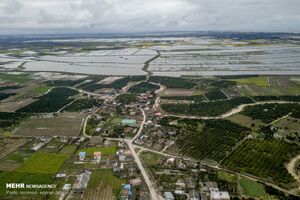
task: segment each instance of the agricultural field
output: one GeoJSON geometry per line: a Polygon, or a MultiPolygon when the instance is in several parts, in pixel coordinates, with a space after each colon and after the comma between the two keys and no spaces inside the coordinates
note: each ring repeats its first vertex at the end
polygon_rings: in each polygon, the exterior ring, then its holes
{"type": "Polygon", "coordinates": [[[28,139],[22,138],[1,138],[0,143],[0,159],[4,158],[5,157],[16,150],[17,149],[21,146],[28,142],[28,139]]]}
{"type": "Polygon", "coordinates": [[[55,112],[62,108],[64,106],[73,101],[73,99],[69,97],[76,95],[78,92],[75,90],[67,88],[55,88],[50,91],[50,92],[39,97],[38,100],[24,107],[17,110],[17,112],[38,113],[42,113],[55,112]]]}
{"type": "Polygon", "coordinates": [[[45,93],[50,89],[53,87],[49,86],[39,86],[35,88],[31,91],[36,94],[41,95],[45,93]]]}
{"type": "Polygon", "coordinates": [[[270,86],[268,81],[268,77],[266,76],[256,76],[258,77],[253,77],[237,79],[231,79],[229,80],[234,81],[238,83],[239,84],[252,84],[262,87],[266,87],[270,86]]]}
{"type": "Polygon", "coordinates": [[[25,161],[31,154],[31,153],[24,151],[20,151],[18,150],[14,152],[3,158],[0,162],[0,171],[6,172],[10,172],[14,171],[22,165],[25,161]]]}
{"type": "Polygon", "coordinates": [[[50,174],[57,173],[62,164],[69,158],[69,155],[58,154],[39,152],[32,154],[32,155],[21,167],[17,169],[17,172],[24,173],[31,173],[50,174]]]}
{"type": "Polygon", "coordinates": [[[184,97],[191,97],[193,95],[194,91],[195,90],[189,89],[167,89],[163,91],[162,96],[163,97],[177,97],[175,96],[184,97]]]}
{"type": "Polygon", "coordinates": [[[256,176],[275,183],[281,186],[286,188],[290,188],[294,186],[293,184],[295,181],[291,174],[290,175],[285,167],[285,163],[287,162],[296,155],[300,153],[300,147],[296,145],[288,144],[281,140],[272,139],[266,140],[262,140],[250,139],[252,140],[247,140],[240,146],[226,159],[221,163],[230,169],[246,173],[252,174],[256,176]]]}
{"type": "Polygon", "coordinates": [[[119,179],[118,177],[114,176],[112,170],[110,169],[98,169],[100,170],[95,170],[93,171],[90,179],[88,185],[87,190],[84,196],[84,199],[89,200],[114,200],[118,198],[120,193],[121,185],[127,182],[127,180],[125,179],[119,179]]]}
{"type": "Polygon", "coordinates": [[[30,78],[28,74],[14,74],[4,73],[0,73],[0,80],[5,81],[12,83],[25,84],[29,81],[30,81],[30,78]]]}
{"type": "Polygon", "coordinates": [[[48,117],[42,117],[44,116],[38,117],[32,117],[24,122],[21,126],[14,131],[14,135],[23,136],[78,136],[80,132],[81,128],[82,120],[84,116],[82,114],[78,113],[73,113],[65,112],[54,116],[48,117]]]}
{"type": "Polygon", "coordinates": [[[234,150],[235,145],[236,145],[250,133],[249,129],[238,125],[226,120],[186,120],[178,120],[178,127],[181,134],[177,137],[176,143],[183,155],[187,155],[200,160],[204,159],[209,160],[219,161],[225,158],[230,152],[234,150]]]}

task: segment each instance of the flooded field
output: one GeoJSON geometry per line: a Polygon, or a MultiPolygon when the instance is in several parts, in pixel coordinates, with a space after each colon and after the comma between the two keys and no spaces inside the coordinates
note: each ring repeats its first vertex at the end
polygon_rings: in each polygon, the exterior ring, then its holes
{"type": "Polygon", "coordinates": [[[0,54],[0,69],[3,71],[39,71],[66,72],[82,74],[107,75],[137,75],[150,74],[166,76],[197,75],[228,75],[251,74],[300,74],[300,42],[288,39],[275,40],[271,39],[257,40],[219,39],[211,38],[180,37],[160,37],[156,38],[125,38],[89,40],[68,40],[58,39],[54,41],[45,41],[56,47],[40,49],[12,49],[0,54]],[[65,47],[59,46],[60,42],[67,42],[71,47],[65,47]]]}

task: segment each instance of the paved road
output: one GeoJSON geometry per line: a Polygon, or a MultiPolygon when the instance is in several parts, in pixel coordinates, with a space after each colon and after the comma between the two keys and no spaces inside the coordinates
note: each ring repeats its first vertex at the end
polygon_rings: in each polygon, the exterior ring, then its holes
{"type": "Polygon", "coordinates": [[[135,152],[134,147],[132,143],[137,139],[142,132],[143,130],[144,125],[146,121],[146,115],[143,109],[140,109],[143,115],[143,120],[137,133],[131,140],[125,140],[139,168],[144,179],[146,184],[147,184],[150,194],[151,198],[151,200],[159,200],[159,198],[146,171],[142,164],[142,163],[137,153],[135,152]]]}

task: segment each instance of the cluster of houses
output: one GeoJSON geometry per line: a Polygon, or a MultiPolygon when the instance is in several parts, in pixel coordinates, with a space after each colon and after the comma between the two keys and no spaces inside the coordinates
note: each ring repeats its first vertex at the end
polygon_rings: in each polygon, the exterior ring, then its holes
{"type": "Polygon", "coordinates": [[[135,162],[130,150],[128,149],[126,144],[123,142],[119,142],[118,144],[119,150],[117,151],[115,156],[117,159],[112,165],[112,169],[115,175],[123,179],[129,179],[128,183],[125,184],[121,186],[120,198],[121,200],[125,200],[134,199],[139,195],[140,199],[147,199],[148,195],[148,190],[143,181],[141,177],[140,172],[135,162]],[[136,193],[137,189],[139,189],[139,194],[136,193]]]}
{"type": "Polygon", "coordinates": [[[200,190],[196,190],[196,181],[191,178],[186,178],[188,179],[178,179],[176,183],[176,189],[174,192],[168,191],[164,192],[164,199],[167,200],[175,200],[175,196],[178,195],[186,195],[189,200],[230,200],[230,196],[228,192],[226,191],[220,191],[216,182],[207,182],[201,183],[200,190]]]}

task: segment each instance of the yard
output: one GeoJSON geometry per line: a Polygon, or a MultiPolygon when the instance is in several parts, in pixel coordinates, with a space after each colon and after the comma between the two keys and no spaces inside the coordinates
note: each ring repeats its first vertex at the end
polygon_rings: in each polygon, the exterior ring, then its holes
{"type": "Polygon", "coordinates": [[[146,164],[149,165],[156,165],[159,160],[161,157],[160,155],[148,152],[143,152],[142,154],[141,152],[141,157],[146,164]]]}

